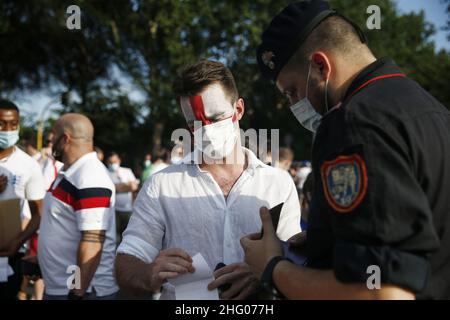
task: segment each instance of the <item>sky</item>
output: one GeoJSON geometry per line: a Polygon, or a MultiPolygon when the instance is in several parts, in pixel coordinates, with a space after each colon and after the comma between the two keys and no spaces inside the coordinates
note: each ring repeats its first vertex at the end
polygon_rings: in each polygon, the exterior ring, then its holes
{"type": "Polygon", "coordinates": [[[450,33],[450,31],[444,31],[440,29],[445,26],[448,19],[448,15],[446,11],[446,6],[442,0],[395,0],[400,13],[419,12],[420,10],[424,10],[426,20],[434,24],[437,32],[432,38],[436,44],[437,50],[442,48],[450,50],[450,43],[447,38],[450,33]]]}
{"type": "MultiPolygon", "coordinates": [[[[436,29],[436,34],[432,37],[438,50],[442,48],[450,50],[450,43],[447,38],[450,31],[441,30],[446,24],[447,19],[446,6],[442,0],[394,0],[400,13],[418,12],[424,10],[426,20],[433,23],[436,29]]],[[[12,99],[20,106],[21,112],[23,114],[30,119],[37,121],[41,113],[41,111],[44,119],[52,116],[54,110],[60,107],[59,103],[51,103],[54,98],[50,97],[42,92],[20,92],[12,99]],[[44,106],[49,106],[48,110],[43,113],[44,106]]],[[[137,94],[132,85],[123,78],[123,91],[128,93],[131,99],[136,100],[140,100],[141,97],[137,94]]]]}

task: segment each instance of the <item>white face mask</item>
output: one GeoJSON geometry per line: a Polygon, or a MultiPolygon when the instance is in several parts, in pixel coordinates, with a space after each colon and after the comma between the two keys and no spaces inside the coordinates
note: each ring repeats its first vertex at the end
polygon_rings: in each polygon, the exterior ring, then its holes
{"type": "MultiPolygon", "coordinates": [[[[308,98],[308,89],[310,76],[311,66],[311,61],[309,67],[307,78],[306,90],[306,94],[305,98],[299,101],[295,104],[290,107],[291,111],[299,122],[304,127],[308,130],[315,133],[321,121],[322,115],[318,113],[311,103],[308,98]]],[[[325,90],[325,95],[326,109],[328,109],[327,93],[328,81],[327,79],[325,90]]]]}
{"type": "Polygon", "coordinates": [[[238,131],[237,121],[233,121],[233,116],[224,120],[201,127],[194,131],[194,143],[196,148],[212,159],[217,160],[222,159],[229,155],[233,150],[238,139],[237,131],[238,131]]]}
{"type": "Polygon", "coordinates": [[[120,165],[117,163],[113,163],[108,166],[108,167],[111,172],[115,172],[119,169],[120,165]]]}
{"type": "Polygon", "coordinates": [[[301,125],[307,129],[312,132],[316,132],[317,129],[320,124],[322,116],[316,111],[310,102],[307,98],[301,100],[292,106],[290,108],[292,112],[301,125]]]}

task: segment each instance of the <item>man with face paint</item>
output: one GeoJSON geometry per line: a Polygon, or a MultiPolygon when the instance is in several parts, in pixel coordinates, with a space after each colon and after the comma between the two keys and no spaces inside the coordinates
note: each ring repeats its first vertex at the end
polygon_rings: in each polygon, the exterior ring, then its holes
{"type": "Polygon", "coordinates": [[[7,268],[8,277],[7,282],[0,281],[0,299],[15,299],[20,288],[21,280],[20,261],[24,254],[18,249],[35,233],[39,226],[42,207],[42,200],[45,194],[44,185],[44,180],[38,163],[24,152],[15,146],[19,139],[20,120],[19,109],[15,104],[7,100],[0,99],[0,200],[15,199],[21,199],[21,216],[26,225],[25,229],[20,233],[8,244],[4,247],[0,248],[0,268],[7,268]],[[14,273],[10,274],[11,268],[14,273]]]}
{"type": "Polygon", "coordinates": [[[274,238],[267,209],[260,209],[265,232],[261,240],[258,235],[249,235],[241,240],[246,256],[246,261],[263,282],[277,289],[285,296],[292,299],[402,299],[427,298],[450,299],[450,170],[450,114],[446,108],[416,83],[410,79],[389,59],[376,59],[367,45],[365,36],[357,26],[331,8],[326,1],[314,0],[291,4],[277,15],[263,34],[257,53],[258,64],[263,75],[275,82],[278,89],[288,97],[295,117],[306,128],[314,132],[312,163],[315,184],[311,202],[306,245],[308,260],[306,267],[299,267],[283,259],[279,245],[274,238]]]}
{"type": "Polygon", "coordinates": [[[263,164],[251,151],[241,146],[239,128],[239,121],[244,115],[244,101],[239,97],[233,77],[229,69],[219,62],[203,60],[182,70],[174,86],[185,118],[194,138],[194,151],[187,155],[179,164],[173,165],[151,176],[141,190],[136,200],[133,213],[118,250],[116,262],[116,271],[118,282],[122,289],[139,294],[158,292],[163,287],[161,298],[175,299],[170,280],[188,272],[194,272],[191,257],[200,252],[212,270],[221,263],[227,265],[214,272],[215,279],[205,289],[211,290],[228,285],[220,294],[221,299],[243,299],[254,293],[259,284],[243,260],[244,256],[239,240],[243,235],[260,230],[261,225],[257,211],[261,206],[273,207],[284,201],[277,230],[279,239],[286,240],[300,231],[300,211],[296,188],[288,173],[263,164]]]}

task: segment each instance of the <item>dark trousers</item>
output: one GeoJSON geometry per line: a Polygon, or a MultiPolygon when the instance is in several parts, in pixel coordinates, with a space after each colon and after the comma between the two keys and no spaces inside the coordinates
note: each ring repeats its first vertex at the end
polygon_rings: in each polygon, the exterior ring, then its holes
{"type": "Polygon", "coordinates": [[[17,300],[17,295],[20,290],[21,285],[22,281],[21,264],[21,260],[24,255],[23,253],[16,253],[15,255],[9,258],[9,264],[15,273],[9,277],[7,283],[0,283],[0,300],[17,300]]]}

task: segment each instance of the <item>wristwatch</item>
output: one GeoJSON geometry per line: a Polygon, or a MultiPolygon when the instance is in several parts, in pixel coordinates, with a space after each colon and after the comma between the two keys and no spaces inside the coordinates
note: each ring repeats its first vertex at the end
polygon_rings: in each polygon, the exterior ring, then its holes
{"type": "Polygon", "coordinates": [[[275,298],[283,298],[283,296],[278,290],[275,285],[273,281],[273,271],[275,267],[279,262],[284,261],[288,261],[290,260],[285,257],[279,256],[274,256],[269,262],[266,266],[264,270],[261,278],[261,282],[264,289],[271,292],[275,298]]]}
{"type": "Polygon", "coordinates": [[[80,296],[80,295],[75,294],[73,290],[70,290],[68,296],[68,300],[83,300],[84,296],[85,295],[80,296]]]}

